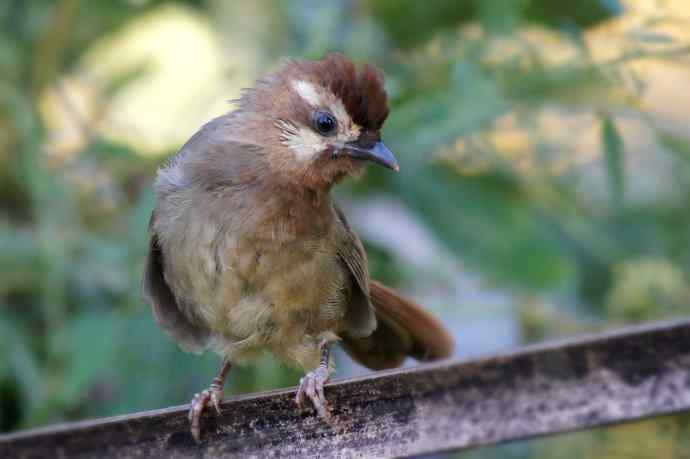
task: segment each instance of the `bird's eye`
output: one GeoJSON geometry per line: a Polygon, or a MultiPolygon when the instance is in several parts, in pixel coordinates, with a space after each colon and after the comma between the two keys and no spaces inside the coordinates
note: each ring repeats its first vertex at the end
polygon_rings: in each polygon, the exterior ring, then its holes
{"type": "Polygon", "coordinates": [[[330,135],[335,133],[337,127],[337,123],[335,118],[330,113],[324,112],[316,112],[314,119],[314,125],[316,130],[323,135],[330,135]]]}

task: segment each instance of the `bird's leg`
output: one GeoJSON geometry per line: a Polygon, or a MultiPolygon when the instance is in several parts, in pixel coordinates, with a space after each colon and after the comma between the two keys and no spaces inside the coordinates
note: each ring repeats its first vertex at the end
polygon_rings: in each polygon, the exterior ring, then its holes
{"type": "Polygon", "coordinates": [[[300,384],[296,396],[296,403],[301,410],[307,397],[318,413],[322,418],[327,420],[330,418],[330,414],[324,392],[324,385],[329,379],[329,363],[330,351],[329,344],[324,342],[321,346],[321,360],[319,366],[315,369],[309,372],[300,380],[300,384]]]}
{"type": "Polygon", "coordinates": [[[221,414],[220,405],[223,399],[224,383],[231,366],[231,362],[226,357],[223,361],[221,369],[213,380],[209,388],[199,393],[195,394],[191,402],[188,416],[191,424],[191,434],[198,443],[200,440],[200,420],[204,411],[208,406],[210,401],[213,405],[218,415],[221,414]]]}

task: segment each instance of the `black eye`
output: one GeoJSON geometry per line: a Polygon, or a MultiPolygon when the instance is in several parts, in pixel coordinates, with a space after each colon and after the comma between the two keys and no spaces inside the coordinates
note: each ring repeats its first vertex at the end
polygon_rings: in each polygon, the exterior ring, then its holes
{"type": "Polygon", "coordinates": [[[324,112],[316,112],[314,119],[314,125],[316,130],[323,135],[330,135],[335,133],[337,127],[337,123],[335,118],[330,113],[324,112]]]}

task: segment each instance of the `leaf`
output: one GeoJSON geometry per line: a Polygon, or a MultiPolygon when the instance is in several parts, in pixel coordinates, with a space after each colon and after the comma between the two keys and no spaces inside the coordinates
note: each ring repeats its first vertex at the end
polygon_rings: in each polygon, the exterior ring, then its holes
{"type": "Polygon", "coordinates": [[[604,150],[606,165],[609,181],[609,186],[613,208],[621,209],[624,191],[624,160],[623,156],[624,150],[624,142],[619,132],[609,115],[605,114],[602,117],[602,142],[604,150]]]}
{"type": "Polygon", "coordinates": [[[660,144],[668,151],[684,162],[690,163],[690,141],[686,138],[666,132],[661,131],[657,131],[656,136],[660,144]]]}
{"type": "Polygon", "coordinates": [[[69,325],[69,358],[63,375],[58,393],[58,399],[69,407],[86,401],[87,394],[92,385],[109,370],[112,364],[117,361],[117,348],[112,344],[122,341],[125,329],[120,315],[113,312],[95,310],[83,313],[73,319],[69,325]]]}
{"type": "Polygon", "coordinates": [[[8,374],[15,379],[20,390],[23,403],[27,405],[28,411],[35,409],[44,396],[44,386],[39,363],[26,338],[20,331],[12,327],[11,319],[3,313],[0,305],[0,379],[8,374]]]}
{"type": "Polygon", "coordinates": [[[471,179],[460,177],[448,166],[439,163],[414,170],[414,178],[401,183],[398,192],[406,202],[424,217],[444,244],[470,265],[479,269],[497,282],[537,289],[556,288],[567,283],[572,277],[576,267],[561,248],[558,235],[546,224],[523,198],[518,184],[482,176],[471,179]]]}

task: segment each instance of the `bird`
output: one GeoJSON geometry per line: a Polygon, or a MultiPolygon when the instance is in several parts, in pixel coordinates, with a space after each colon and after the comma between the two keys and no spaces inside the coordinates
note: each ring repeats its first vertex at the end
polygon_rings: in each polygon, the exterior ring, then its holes
{"type": "Polygon", "coordinates": [[[397,159],[381,140],[381,130],[390,110],[382,72],[371,64],[356,64],[338,52],[317,61],[286,59],[273,71],[258,80],[252,88],[243,89],[234,109],[206,123],[157,172],[153,186],[155,201],[149,224],[150,244],[142,278],[142,293],[159,327],[186,352],[215,351],[222,359],[221,369],[208,388],[194,395],[188,413],[192,438],[200,442],[202,415],[213,407],[219,414],[225,382],[232,365],[245,365],[267,350],[283,363],[306,371],[294,396],[299,410],[309,407],[327,421],[331,412],[323,390],[332,373],[331,348],[337,342],[352,359],[372,370],[399,367],[408,355],[422,362],[450,357],[454,347],[453,338],[438,319],[419,305],[370,277],[365,247],[330,194],[334,186],[348,177],[359,177],[368,162],[398,172],[397,159]]]}

